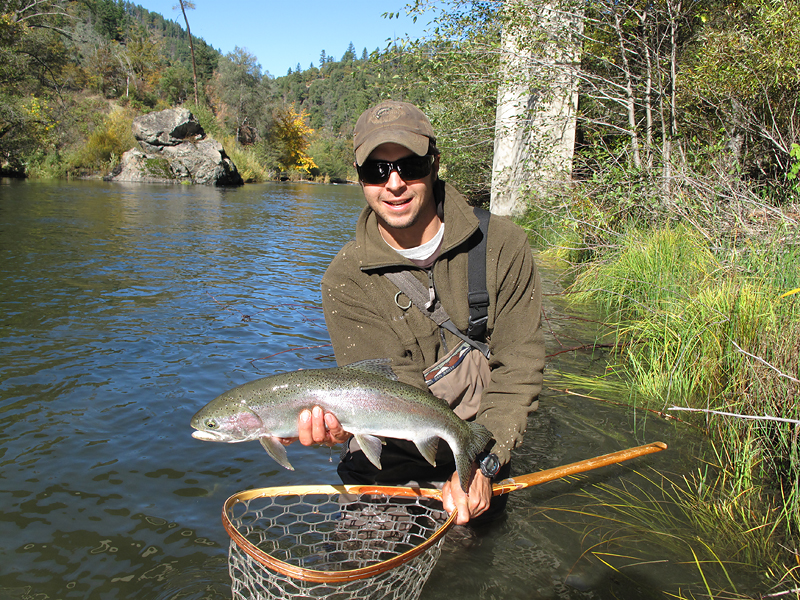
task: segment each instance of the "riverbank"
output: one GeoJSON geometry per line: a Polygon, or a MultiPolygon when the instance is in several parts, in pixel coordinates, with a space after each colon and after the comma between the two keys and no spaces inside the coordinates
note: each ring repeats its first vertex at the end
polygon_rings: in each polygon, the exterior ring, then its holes
{"type": "MultiPolygon", "coordinates": [[[[713,214],[699,209],[705,205],[676,197],[676,205],[653,219],[619,219],[618,203],[589,202],[587,197],[531,211],[524,223],[547,254],[558,256],[569,269],[575,300],[597,302],[604,310],[607,338],[599,341],[614,345],[616,360],[603,378],[579,382],[586,389],[618,389],[621,381],[631,405],[692,423],[706,434],[716,459],[699,472],[664,478],[664,491],[680,489],[678,496],[694,526],[683,534],[703,543],[699,552],[688,542],[700,571],[716,563],[721,569],[747,569],[763,578],[765,590],[797,592],[799,586],[797,534],[800,530],[800,409],[800,237],[796,208],[756,204],[751,198],[717,207],[713,214]]],[[[648,533],[673,541],[681,535],[656,519],[647,526],[648,533]]],[[[708,590],[710,597],[734,593],[736,589],[708,590]]],[[[633,496],[620,497],[620,503],[637,503],[633,496]]]]}

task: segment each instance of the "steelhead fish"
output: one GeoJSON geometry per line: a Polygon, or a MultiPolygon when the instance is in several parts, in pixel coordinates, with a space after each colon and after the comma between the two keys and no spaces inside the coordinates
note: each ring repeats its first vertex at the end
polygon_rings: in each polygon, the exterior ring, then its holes
{"type": "Polygon", "coordinates": [[[412,441],[430,464],[434,466],[439,439],[444,439],[453,453],[462,489],[468,490],[471,463],[491,439],[491,433],[482,425],[461,420],[444,401],[423,390],[398,381],[387,359],[361,361],[342,367],[303,370],[273,375],[241,385],[218,396],[192,417],[193,437],[200,440],[231,443],[258,440],[272,458],[287,469],[294,470],[287,457],[286,448],[277,438],[297,437],[299,412],[317,406],[335,415],[345,430],[353,434],[368,459],[379,469],[382,443],[378,436],[412,441]]]}

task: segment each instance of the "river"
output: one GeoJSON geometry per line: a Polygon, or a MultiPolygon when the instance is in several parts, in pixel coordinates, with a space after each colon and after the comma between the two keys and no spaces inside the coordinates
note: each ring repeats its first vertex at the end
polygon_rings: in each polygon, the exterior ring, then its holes
{"type": "MultiPolygon", "coordinates": [[[[192,439],[189,421],[194,412],[218,394],[241,383],[280,371],[335,365],[320,307],[319,280],[335,252],[350,238],[363,201],[358,187],[283,183],[249,185],[236,189],[87,182],[23,182],[3,180],[0,190],[0,339],[0,501],[0,598],[229,599],[228,538],[220,522],[220,506],[229,495],[248,488],[307,483],[337,483],[335,464],[328,449],[289,447],[294,472],[279,467],[257,443],[213,444],[192,439]]],[[[607,357],[600,352],[556,352],[594,340],[594,325],[571,317],[592,317],[590,310],[566,305],[556,269],[543,263],[548,350],[552,355],[540,410],[532,416],[524,445],[516,453],[514,473],[526,473],[657,440],[667,441],[671,450],[597,473],[511,494],[508,519],[464,543],[449,543],[422,595],[422,599],[466,598],[660,598],[701,578],[656,551],[657,564],[611,569],[589,551],[591,524],[563,512],[586,502],[574,494],[592,486],[639,482],[639,469],[690,469],[694,446],[685,427],[608,402],[571,394],[555,383],[560,373],[603,374],[607,357]]]]}

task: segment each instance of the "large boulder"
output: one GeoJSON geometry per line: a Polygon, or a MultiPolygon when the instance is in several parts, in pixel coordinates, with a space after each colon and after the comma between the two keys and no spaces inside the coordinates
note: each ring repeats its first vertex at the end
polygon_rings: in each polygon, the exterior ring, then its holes
{"type": "Polygon", "coordinates": [[[242,186],[243,181],[235,165],[227,155],[220,143],[213,138],[206,136],[203,129],[189,110],[178,108],[148,114],[134,119],[132,129],[139,146],[124,153],[120,163],[105,179],[109,181],[126,181],[156,183],[188,183],[221,186],[242,186]]]}

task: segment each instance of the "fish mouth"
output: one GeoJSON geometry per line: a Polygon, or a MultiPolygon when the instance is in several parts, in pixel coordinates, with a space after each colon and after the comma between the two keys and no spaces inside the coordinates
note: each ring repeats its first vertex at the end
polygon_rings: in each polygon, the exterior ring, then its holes
{"type": "Polygon", "coordinates": [[[220,435],[219,433],[207,431],[195,430],[197,431],[192,432],[192,437],[199,440],[206,441],[224,441],[224,436],[220,435]]]}

